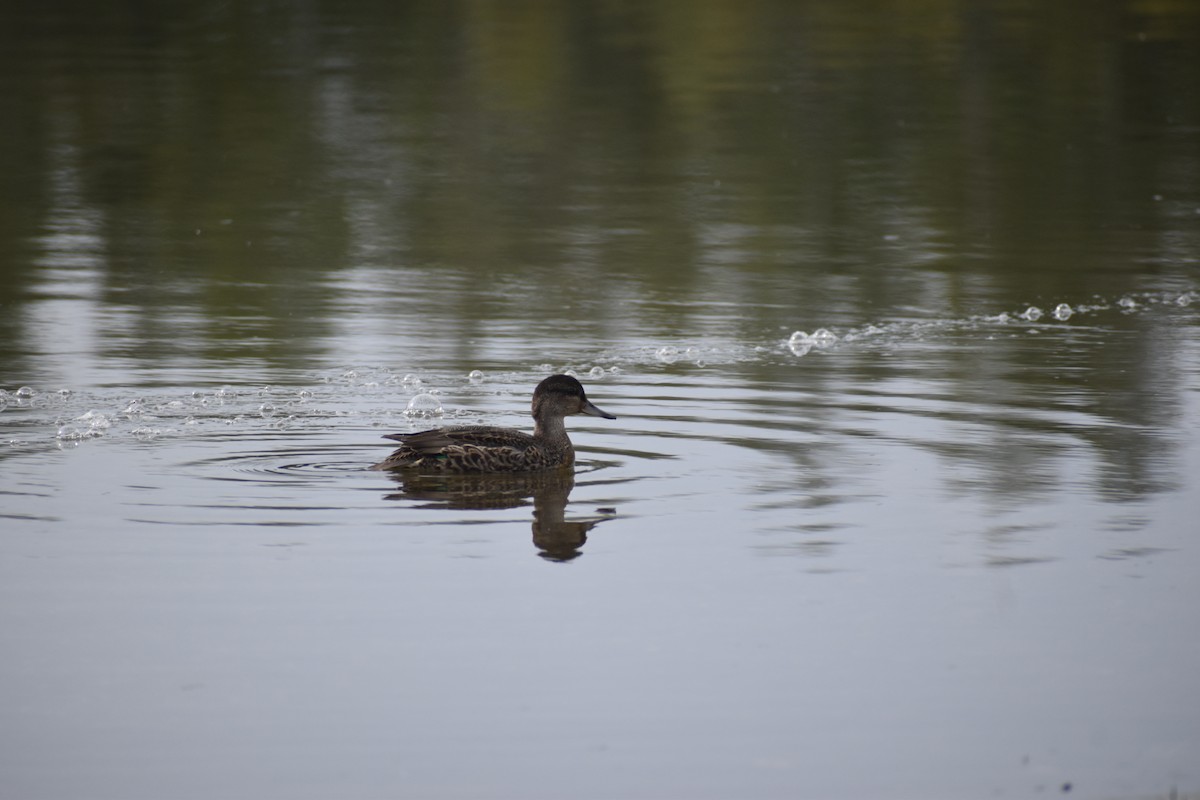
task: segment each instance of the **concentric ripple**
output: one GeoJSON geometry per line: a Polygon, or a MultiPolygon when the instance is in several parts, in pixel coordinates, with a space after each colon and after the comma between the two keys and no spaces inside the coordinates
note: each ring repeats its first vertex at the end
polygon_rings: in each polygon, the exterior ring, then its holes
{"type": "Polygon", "coordinates": [[[248,451],[222,455],[190,462],[184,465],[187,469],[202,472],[204,477],[216,480],[264,482],[285,482],[294,483],[298,481],[340,483],[346,474],[367,473],[373,460],[372,455],[377,449],[356,448],[337,445],[325,446],[316,445],[311,447],[248,451]]]}

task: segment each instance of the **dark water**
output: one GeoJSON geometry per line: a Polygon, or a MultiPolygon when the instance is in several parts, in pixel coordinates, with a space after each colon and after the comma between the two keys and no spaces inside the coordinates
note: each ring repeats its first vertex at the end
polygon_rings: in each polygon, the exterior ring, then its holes
{"type": "Polygon", "coordinates": [[[1168,798],[1200,793],[1200,541],[1200,8],[1188,2],[419,3],[6,4],[0,17],[0,797],[909,798],[1019,797],[1168,798]],[[528,395],[541,376],[569,369],[617,420],[570,419],[580,461],[574,479],[404,480],[364,469],[389,451],[382,433],[477,421],[529,428],[528,395]]]}

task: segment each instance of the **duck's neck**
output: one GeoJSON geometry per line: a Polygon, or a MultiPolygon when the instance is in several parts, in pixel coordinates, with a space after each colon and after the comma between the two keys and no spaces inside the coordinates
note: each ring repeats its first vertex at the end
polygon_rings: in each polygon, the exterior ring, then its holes
{"type": "Polygon", "coordinates": [[[534,437],[560,444],[570,444],[563,417],[550,417],[546,418],[535,418],[534,437]]]}

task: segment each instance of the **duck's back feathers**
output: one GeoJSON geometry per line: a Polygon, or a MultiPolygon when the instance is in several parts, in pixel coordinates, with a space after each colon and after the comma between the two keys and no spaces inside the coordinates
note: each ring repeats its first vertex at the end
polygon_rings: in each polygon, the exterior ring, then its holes
{"type": "Polygon", "coordinates": [[[391,434],[384,437],[403,443],[387,459],[375,465],[375,469],[416,469],[439,472],[459,473],[516,472],[573,464],[573,450],[549,447],[546,442],[538,442],[534,437],[516,430],[486,426],[461,426],[429,430],[408,434],[391,434]]]}

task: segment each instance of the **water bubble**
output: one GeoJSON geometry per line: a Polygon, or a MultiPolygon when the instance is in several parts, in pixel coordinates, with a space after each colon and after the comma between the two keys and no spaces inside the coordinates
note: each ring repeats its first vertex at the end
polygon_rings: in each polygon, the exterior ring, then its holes
{"type": "Polygon", "coordinates": [[[314,394],[311,390],[300,390],[298,393],[298,397],[302,400],[307,400],[313,398],[314,394]]]}
{"type": "Polygon", "coordinates": [[[406,387],[411,388],[419,386],[422,384],[422,380],[414,373],[408,373],[403,376],[401,383],[406,387]]]}
{"type": "Polygon", "coordinates": [[[814,332],[810,338],[813,344],[819,347],[826,347],[830,346],[838,341],[838,336],[827,329],[823,328],[819,328],[814,332]]]}
{"type": "Polygon", "coordinates": [[[63,441],[77,441],[83,439],[85,436],[84,430],[76,426],[60,426],[56,433],[56,439],[63,441]]]}
{"type": "Polygon", "coordinates": [[[656,358],[661,362],[668,364],[674,363],[678,360],[679,354],[678,348],[673,346],[662,346],[656,352],[656,358]]]}
{"type": "Polygon", "coordinates": [[[800,357],[805,355],[811,350],[813,343],[809,336],[804,331],[795,331],[790,337],[787,343],[788,348],[795,356],[800,357]]]}
{"type": "Polygon", "coordinates": [[[608,373],[616,375],[616,374],[620,374],[624,371],[620,367],[616,366],[608,368],[608,373]]]}
{"type": "Polygon", "coordinates": [[[73,391],[67,388],[60,388],[56,393],[60,399],[66,399],[70,397],[73,393],[73,391]]]}
{"type": "Polygon", "coordinates": [[[1117,301],[1117,305],[1123,308],[1130,309],[1136,308],[1139,304],[1132,297],[1126,296],[1121,298],[1117,301]]]}
{"type": "Polygon", "coordinates": [[[1055,318],[1061,321],[1069,319],[1074,312],[1070,305],[1064,303],[1060,303],[1055,308],[1052,313],[1055,318]]]}
{"type": "Polygon", "coordinates": [[[603,367],[597,366],[593,366],[589,372],[589,376],[594,379],[600,379],[605,375],[605,371],[603,367]]]}
{"type": "Polygon", "coordinates": [[[436,395],[429,393],[420,393],[411,398],[404,413],[409,418],[429,418],[442,416],[444,412],[441,404],[436,395]]]}
{"type": "Polygon", "coordinates": [[[258,410],[260,415],[265,418],[273,415],[276,413],[276,409],[274,405],[270,403],[264,403],[260,405],[258,410]]]}
{"type": "Polygon", "coordinates": [[[29,386],[22,386],[15,391],[15,396],[22,399],[30,398],[34,396],[35,392],[33,388],[29,386]]]}
{"type": "Polygon", "coordinates": [[[1189,292],[1179,295],[1175,300],[1175,304],[1179,306],[1185,306],[1189,305],[1194,301],[1195,297],[1194,293],[1189,292]]]}
{"type": "Polygon", "coordinates": [[[1024,319],[1030,321],[1035,321],[1039,319],[1043,316],[1043,311],[1039,308],[1035,306],[1029,306],[1020,316],[1024,319]]]}
{"type": "Polygon", "coordinates": [[[484,373],[481,370],[475,369],[468,374],[468,378],[471,383],[479,383],[483,381],[485,377],[484,373]]]}

